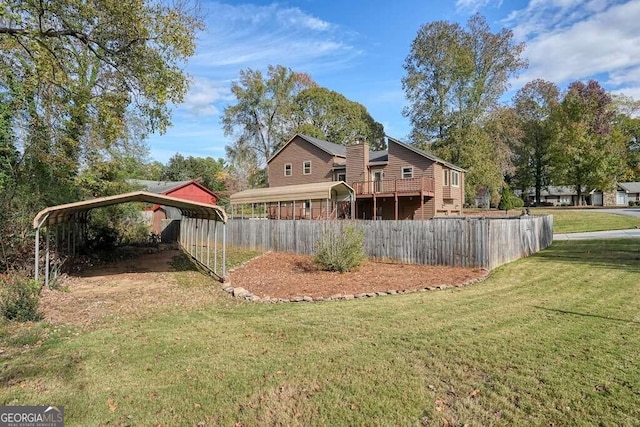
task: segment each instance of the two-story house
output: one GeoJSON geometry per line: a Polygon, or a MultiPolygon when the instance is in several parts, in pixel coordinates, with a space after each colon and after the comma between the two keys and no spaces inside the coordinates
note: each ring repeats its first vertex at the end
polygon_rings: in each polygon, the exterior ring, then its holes
{"type": "Polygon", "coordinates": [[[274,215],[272,196],[269,207],[270,217],[306,217],[298,214],[302,211],[309,217],[351,217],[361,219],[427,219],[442,215],[461,214],[464,200],[464,170],[422,150],[388,137],[388,149],[383,151],[371,151],[365,142],[357,142],[347,147],[297,133],[267,161],[269,189],[248,190],[231,196],[232,205],[267,199],[259,196],[266,191],[270,194],[281,193],[277,210],[274,215]],[[305,186],[316,188],[323,185],[338,195],[342,190],[342,197],[337,199],[329,194],[324,212],[320,199],[315,204],[318,215],[313,214],[314,200],[303,195],[305,186]],[[350,193],[350,199],[344,198],[344,188],[333,186],[338,183],[346,183],[350,193]],[[296,193],[298,205],[290,200],[283,195],[296,193]],[[287,206],[286,214],[282,214],[283,203],[287,206]],[[350,202],[340,205],[340,200],[350,202]]]}

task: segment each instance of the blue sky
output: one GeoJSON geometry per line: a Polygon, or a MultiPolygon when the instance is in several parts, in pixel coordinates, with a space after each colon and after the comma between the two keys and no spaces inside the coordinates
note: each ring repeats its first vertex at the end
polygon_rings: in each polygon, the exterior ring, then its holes
{"type": "Polygon", "coordinates": [[[608,90],[640,99],[640,1],[636,0],[413,0],[366,0],[308,0],[284,2],[257,1],[249,2],[236,1],[220,2],[201,0],[207,29],[199,34],[197,52],[185,68],[192,77],[191,88],[183,104],[174,107],[173,126],[163,135],[153,135],[149,140],[151,158],[164,163],[177,152],[184,155],[224,157],[224,146],[231,141],[224,136],[220,120],[225,106],[234,101],[229,88],[243,68],[266,70],[268,65],[283,65],[296,71],[309,73],[317,83],[364,105],[375,120],[383,124],[387,134],[404,140],[410,131],[409,121],[401,115],[406,103],[401,84],[404,71],[402,66],[420,26],[438,20],[465,22],[476,10],[484,15],[495,32],[504,27],[513,30],[515,39],[526,43],[525,55],[530,66],[511,82],[511,92],[504,97],[508,101],[513,92],[530,80],[541,78],[555,82],[562,88],[572,81],[596,78],[608,90]]]}

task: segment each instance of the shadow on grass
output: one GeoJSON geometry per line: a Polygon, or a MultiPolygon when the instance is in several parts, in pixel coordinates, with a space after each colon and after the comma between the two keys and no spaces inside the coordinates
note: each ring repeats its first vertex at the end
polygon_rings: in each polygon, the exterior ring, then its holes
{"type": "Polygon", "coordinates": [[[544,260],[576,263],[591,267],[622,269],[633,272],[640,272],[640,239],[605,239],[601,240],[585,240],[559,241],[555,242],[548,248],[535,255],[536,257],[544,260]]]}
{"type": "Polygon", "coordinates": [[[191,258],[184,253],[181,252],[180,254],[175,256],[171,259],[169,263],[171,267],[172,271],[199,271],[196,265],[191,259],[191,258]]]}
{"type": "Polygon", "coordinates": [[[548,308],[534,305],[533,308],[539,309],[547,311],[555,312],[563,314],[567,314],[585,317],[589,317],[598,318],[606,320],[618,322],[640,324],[640,322],[633,320],[617,318],[604,316],[595,314],[583,313],[571,311],[556,309],[548,308]]]}

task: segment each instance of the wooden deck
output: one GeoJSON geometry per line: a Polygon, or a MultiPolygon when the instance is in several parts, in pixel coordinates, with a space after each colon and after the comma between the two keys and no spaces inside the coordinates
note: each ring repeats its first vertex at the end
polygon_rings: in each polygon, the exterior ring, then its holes
{"type": "Polygon", "coordinates": [[[433,178],[423,177],[415,178],[389,180],[367,181],[353,182],[352,186],[355,192],[356,197],[403,195],[417,195],[434,196],[434,182],[433,178]]]}

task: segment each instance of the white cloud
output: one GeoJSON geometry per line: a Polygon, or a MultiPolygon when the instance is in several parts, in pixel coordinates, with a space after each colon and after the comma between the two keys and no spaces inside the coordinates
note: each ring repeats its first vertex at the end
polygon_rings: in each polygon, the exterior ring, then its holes
{"type": "Polygon", "coordinates": [[[456,0],[456,10],[459,12],[475,12],[488,5],[491,3],[496,3],[499,8],[502,3],[502,0],[456,0]]]}
{"type": "Polygon", "coordinates": [[[263,6],[251,4],[233,5],[214,3],[210,6],[206,32],[200,37],[198,51],[190,63],[199,70],[217,68],[219,73],[226,69],[232,69],[235,78],[239,68],[264,68],[269,64],[301,68],[295,70],[310,72],[316,67],[340,66],[360,53],[345,39],[352,36],[335,25],[305,13],[296,7],[288,7],[275,3],[263,6]]]}
{"type": "Polygon", "coordinates": [[[181,107],[198,117],[209,116],[217,116],[219,112],[214,103],[230,99],[230,92],[228,83],[217,83],[208,79],[200,77],[196,77],[192,82],[189,90],[181,107]]]}
{"type": "Polygon", "coordinates": [[[542,78],[562,85],[570,81],[596,78],[611,90],[616,90],[623,86],[634,87],[640,80],[640,1],[631,1],[621,3],[610,0],[592,0],[585,5],[577,0],[532,0],[526,9],[513,12],[506,21],[513,26],[514,32],[521,39],[526,40],[527,46],[524,53],[530,64],[529,68],[513,83],[516,87],[536,78],[542,78]]]}

